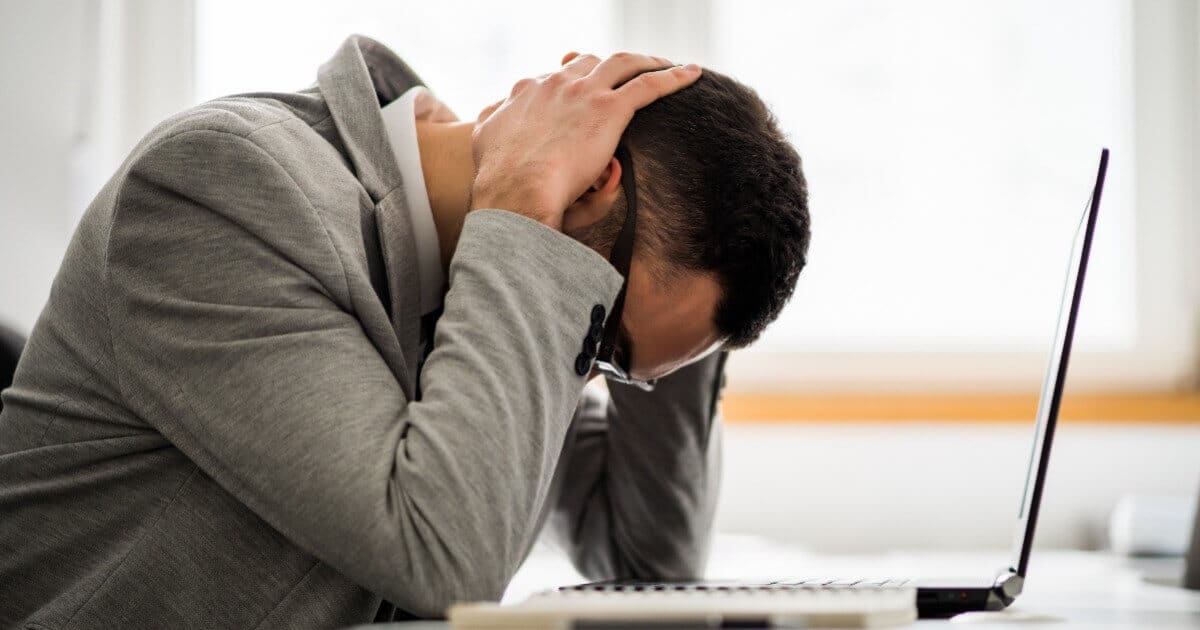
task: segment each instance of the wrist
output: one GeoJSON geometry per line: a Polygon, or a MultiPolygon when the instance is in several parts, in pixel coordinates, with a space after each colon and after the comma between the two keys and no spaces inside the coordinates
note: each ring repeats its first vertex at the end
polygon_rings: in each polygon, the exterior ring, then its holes
{"type": "Polygon", "coordinates": [[[542,191],[546,188],[528,179],[516,180],[511,177],[503,177],[480,173],[473,182],[469,210],[486,209],[497,209],[509,211],[535,220],[561,232],[561,211],[557,212],[553,209],[553,203],[542,191]]]}

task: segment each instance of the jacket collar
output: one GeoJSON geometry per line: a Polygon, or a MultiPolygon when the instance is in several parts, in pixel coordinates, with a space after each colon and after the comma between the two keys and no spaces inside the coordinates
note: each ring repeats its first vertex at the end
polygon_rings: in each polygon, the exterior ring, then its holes
{"type": "Polygon", "coordinates": [[[332,58],[320,67],[317,82],[359,181],[375,204],[375,221],[389,296],[391,320],[399,338],[405,365],[401,370],[401,383],[412,401],[415,385],[415,367],[419,361],[420,313],[419,277],[412,223],[404,193],[402,177],[387,137],[380,111],[381,106],[394,100],[411,87],[424,84],[418,75],[393,52],[378,42],[362,35],[353,35],[346,39],[332,58]]]}

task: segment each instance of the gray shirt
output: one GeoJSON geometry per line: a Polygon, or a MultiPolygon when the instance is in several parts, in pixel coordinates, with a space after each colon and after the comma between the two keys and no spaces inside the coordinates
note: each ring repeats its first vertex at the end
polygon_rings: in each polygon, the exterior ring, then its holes
{"type": "Polygon", "coordinates": [[[368,38],[354,36],[319,70],[317,86],[302,92],[237,96],[211,101],[166,120],[141,141],[82,217],[8,391],[0,426],[0,627],[55,628],[164,627],[330,627],[372,620],[384,599],[418,616],[440,616],[451,601],[498,598],[544,525],[588,577],[690,577],[703,570],[715,503],[720,437],[715,415],[723,355],[715,355],[664,378],[654,393],[614,385],[609,403],[580,397],[584,379],[573,366],[594,311],[608,312],[622,277],[598,254],[559,232],[500,208],[469,214],[448,273],[449,290],[416,398],[420,308],[412,229],[405,206],[404,183],[381,130],[380,107],[421,81],[394,53],[368,38]]]}

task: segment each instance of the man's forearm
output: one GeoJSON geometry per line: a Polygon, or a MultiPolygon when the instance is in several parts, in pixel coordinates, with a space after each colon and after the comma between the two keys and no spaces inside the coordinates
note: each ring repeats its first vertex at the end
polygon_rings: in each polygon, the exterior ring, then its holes
{"type": "Polygon", "coordinates": [[[631,386],[610,385],[611,399],[603,410],[594,400],[591,409],[581,409],[565,464],[568,468],[551,525],[553,535],[568,549],[576,567],[590,579],[622,577],[651,578],[690,578],[701,574],[707,558],[720,477],[721,430],[715,407],[722,381],[724,353],[713,355],[660,380],[654,392],[643,392],[631,386]]]}

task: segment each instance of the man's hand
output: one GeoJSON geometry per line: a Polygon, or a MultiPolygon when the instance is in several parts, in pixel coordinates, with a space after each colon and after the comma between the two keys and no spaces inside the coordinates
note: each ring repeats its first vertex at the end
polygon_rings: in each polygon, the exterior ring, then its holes
{"type": "Polygon", "coordinates": [[[701,71],[695,64],[650,71],[672,65],[660,57],[618,52],[602,62],[596,56],[569,53],[561,69],[538,78],[525,78],[516,83],[508,99],[483,111],[471,137],[475,172],[470,209],[497,208],[516,212],[561,231],[563,213],[603,171],[613,157],[616,145],[636,110],[697,80],[701,71]]]}

